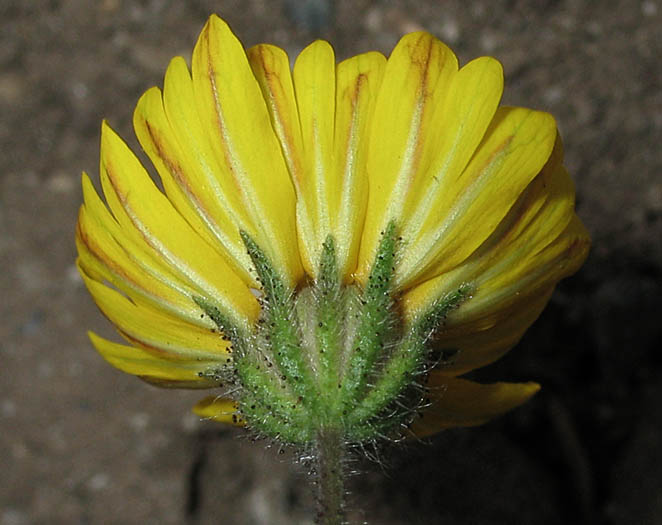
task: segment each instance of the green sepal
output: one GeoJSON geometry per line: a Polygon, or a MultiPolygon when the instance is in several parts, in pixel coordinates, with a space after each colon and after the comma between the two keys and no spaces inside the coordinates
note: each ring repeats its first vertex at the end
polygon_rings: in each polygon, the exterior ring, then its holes
{"type": "Polygon", "coordinates": [[[343,286],[338,271],[334,238],[329,235],[323,244],[316,278],[307,286],[295,291],[287,286],[266,255],[244,231],[241,235],[262,287],[261,314],[250,333],[236,329],[219,309],[199,297],[193,298],[232,342],[232,366],[213,369],[214,378],[231,376],[229,381],[234,387],[228,394],[238,401],[240,418],[258,435],[267,436],[283,442],[305,445],[330,432],[349,443],[363,443],[385,437],[397,437],[417,412],[424,397],[424,377],[434,360],[427,343],[443,323],[448,313],[469,298],[471,288],[468,284],[439,298],[425,314],[407,323],[402,320],[392,286],[400,241],[395,223],[390,223],[383,233],[369,278],[364,288],[353,285],[343,286]]]}
{"type": "Polygon", "coordinates": [[[389,358],[383,365],[377,379],[371,387],[368,393],[354,409],[348,421],[348,426],[358,433],[363,434],[361,427],[367,424],[368,427],[383,424],[384,416],[389,415],[391,419],[401,422],[402,418],[415,415],[414,407],[408,405],[417,394],[417,376],[424,372],[430,362],[427,345],[434,331],[439,329],[449,312],[455,309],[468,297],[470,287],[464,284],[460,289],[447,295],[436,302],[428,311],[409,327],[389,358]],[[407,391],[412,387],[412,391],[407,391]]]}
{"type": "Polygon", "coordinates": [[[312,409],[317,401],[311,389],[312,378],[310,369],[300,343],[301,338],[294,314],[293,290],[287,288],[267,257],[247,233],[242,231],[241,237],[255,266],[264,296],[261,300],[263,317],[259,320],[260,328],[260,336],[264,337],[265,347],[269,350],[264,352],[269,362],[276,364],[282,381],[289,388],[296,399],[302,397],[306,406],[312,409]]]}
{"type": "Polygon", "coordinates": [[[396,246],[396,226],[392,221],[383,233],[376,255],[375,261],[367,283],[359,298],[360,303],[356,317],[358,321],[354,338],[342,381],[341,394],[344,413],[353,411],[359,400],[366,392],[373,378],[378,359],[385,356],[388,346],[392,345],[398,334],[399,328],[391,294],[391,283],[394,270],[396,246]]]}

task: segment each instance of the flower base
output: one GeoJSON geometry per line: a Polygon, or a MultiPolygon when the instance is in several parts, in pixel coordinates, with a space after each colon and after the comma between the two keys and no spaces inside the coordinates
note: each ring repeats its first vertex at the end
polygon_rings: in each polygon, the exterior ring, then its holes
{"type": "Polygon", "coordinates": [[[421,408],[425,397],[425,373],[432,361],[427,342],[449,312],[468,298],[469,287],[465,286],[437,301],[426,314],[413,322],[405,323],[397,310],[391,287],[399,246],[395,223],[391,224],[383,234],[370,276],[364,289],[342,285],[338,274],[333,237],[329,236],[324,244],[318,276],[310,285],[298,290],[288,289],[264,253],[251,238],[244,234],[244,241],[262,285],[260,301],[263,310],[252,332],[246,335],[222,317],[217,309],[196,297],[198,303],[232,342],[233,361],[227,370],[210,369],[209,374],[233,385],[233,398],[237,401],[239,417],[257,434],[293,444],[311,444],[329,429],[345,443],[364,443],[383,438],[394,439],[401,436],[421,408]]]}

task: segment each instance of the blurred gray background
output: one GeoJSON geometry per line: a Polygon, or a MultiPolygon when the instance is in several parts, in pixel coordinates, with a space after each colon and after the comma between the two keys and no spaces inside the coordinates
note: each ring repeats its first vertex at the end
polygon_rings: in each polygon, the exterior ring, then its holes
{"type": "Polygon", "coordinates": [[[565,141],[567,162],[578,188],[578,212],[592,233],[595,246],[581,273],[563,283],[544,314],[511,355],[477,374],[480,380],[538,380],[544,389],[531,403],[495,423],[477,429],[448,431],[424,444],[413,443],[383,450],[384,465],[358,461],[353,466],[365,473],[352,479],[351,517],[375,524],[459,524],[662,523],[662,351],[662,89],[662,2],[654,0],[428,1],[309,0],[125,1],[42,0],[31,2],[0,0],[0,485],[0,525],[43,523],[266,524],[312,523],[312,497],[303,469],[291,464],[291,453],[243,438],[242,432],[199,421],[189,410],[199,394],[155,389],[106,365],[86,339],[88,328],[109,336],[113,331],[94,306],[75,271],[74,227],[81,196],[79,181],[81,169],[97,178],[99,129],[103,117],[135,146],[130,124],[134,104],[145,89],[160,83],[169,59],[178,53],[188,58],[207,16],[214,11],[226,19],[246,46],[265,41],[283,46],[293,57],[315,37],[331,40],[339,59],[375,48],[387,54],[403,33],[424,28],[450,44],[463,62],[487,53],[503,61],[507,80],[504,102],[551,111],[557,118],[565,141]]]}

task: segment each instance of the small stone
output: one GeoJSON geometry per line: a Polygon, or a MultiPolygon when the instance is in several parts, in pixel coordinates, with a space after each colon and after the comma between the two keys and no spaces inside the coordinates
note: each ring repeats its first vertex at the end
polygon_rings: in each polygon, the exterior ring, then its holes
{"type": "Polygon", "coordinates": [[[82,285],[83,283],[82,277],[81,277],[77,267],[74,263],[66,268],[66,278],[69,283],[76,285],[82,285]]]}
{"type": "Polygon", "coordinates": [[[644,16],[648,17],[652,17],[656,15],[658,11],[657,3],[651,0],[647,0],[642,2],[641,7],[641,11],[644,16]]]}
{"type": "Polygon", "coordinates": [[[97,492],[104,489],[109,485],[110,479],[107,473],[97,473],[91,477],[88,481],[86,485],[88,489],[94,492],[97,492]]]}
{"type": "Polygon", "coordinates": [[[451,18],[446,18],[442,24],[440,30],[440,34],[444,40],[452,44],[456,43],[459,39],[461,33],[459,25],[455,19],[451,18]]]}
{"type": "Polygon", "coordinates": [[[367,11],[364,17],[364,23],[365,27],[368,31],[375,32],[379,32],[382,28],[383,24],[383,20],[382,9],[374,7],[367,11]]]}
{"type": "Polygon", "coordinates": [[[149,424],[149,415],[146,413],[140,412],[142,413],[137,413],[133,415],[129,418],[129,424],[133,430],[137,432],[141,432],[145,430],[149,424]]]}
{"type": "Polygon", "coordinates": [[[72,175],[64,172],[57,172],[50,177],[47,182],[48,190],[54,193],[61,194],[66,194],[70,193],[77,188],[77,184],[72,175]]]}

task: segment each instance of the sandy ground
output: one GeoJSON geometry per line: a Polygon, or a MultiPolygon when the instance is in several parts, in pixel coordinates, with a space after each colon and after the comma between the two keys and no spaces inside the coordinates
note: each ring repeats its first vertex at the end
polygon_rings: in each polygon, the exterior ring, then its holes
{"type": "Polygon", "coordinates": [[[426,445],[414,444],[383,452],[387,465],[356,464],[365,474],[353,480],[353,518],[377,524],[417,523],[472,524],[533,523],[662,524],[662,388],[661,329],[662,293],[662,2],[650,0],[438,1],[279,1],[57,0],[26,2],[0,0],[0,309],[0,525],[43,523],[267,524],[310,523],[312,501],[306,475],[276,449],[241,438],[242,432],[199,421],[188,410],[198,397],[190,392],[161,391],[112,369],[94,352],[85,334],[88,328],[109,336],[113,331],[94,306],[75,271],[74,226],[81,199],[80,170],[97,177],[99,126],[103,117],[135,145],[130,125],[133,106],[144,89],[160,83],[170,56],[189,56],[198,33],[211,11],[223,15],[247,46],[262,41],[277,43],[294,55],[316,36],[331,40],[340,59],[373,48],[387,53],[404,32],[424,28],[451,44],[463,62],[487,53],[503,61],[507,80],[505,102],[548,110],[558,118],[566,146],[567,164],[578,186],[578,211],[592,233],[595,245],[583,271],[562,284],[542,317],[510,356],[479,374],[484,379],[535,379],[545,390],[525,407],[481,429],[448,431],[426,445]]]}

